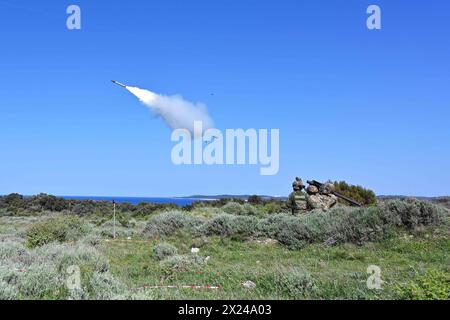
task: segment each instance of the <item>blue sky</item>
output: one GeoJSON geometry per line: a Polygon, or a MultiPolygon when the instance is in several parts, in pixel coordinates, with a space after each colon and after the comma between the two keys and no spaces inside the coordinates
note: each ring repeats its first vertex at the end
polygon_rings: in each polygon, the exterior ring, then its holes
{"type": "Polygon", "coordinates": [[[288,195],[294,177],[341,180],[371,188],[379,194],[432,195],[450,194],[450,126],[450,50],[448,13],[450,9],[449,1],[277,0],[104,1],[50,1],[0,0],[0,194],[15,192],[33,194],[41,192],[62,195],[161,196],[223,193],[288,195]],[[259,166],[174,166],[170,159],[171,148],[170,131],[160,119],[156,119],[131,94],[111,84],[112,79],[165,94],[181,94],[187,100],[205,103],[218,128],[280,128],[280,172],[274,176],[259,176],[259,166]],[[366,9],[371,4],[378,4],[382,10],[382,31],[371,31],[366,28],[366,9]],[[66,28],[66,8],[71,4],[80,5],[82,12],[82,30],[70,31],[66,28]]]}

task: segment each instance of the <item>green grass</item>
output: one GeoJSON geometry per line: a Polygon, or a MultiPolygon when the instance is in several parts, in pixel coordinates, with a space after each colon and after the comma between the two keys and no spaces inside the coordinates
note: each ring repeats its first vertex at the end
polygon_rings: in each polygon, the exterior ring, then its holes
{"type": "MultiPolygon", "coordinates": [[[[396,224],[392,231],[372,242],[358,238],[371,225],[373,216],[369,212],[315,216],[300,218],[300,222],[287,216],[285,223],[274,224],[277,231],[274,236],[280,235],[281,231],[289,231],[288,236],[310,239],[295,250],[286,245],[255,236],[264,236],[250,231],[255,229],[252,223],[244,224],[247,232],[207,233],[201,228],[192,227],[192,221],[210,221],[224,213],[218,208],[202,208],[190,213],[185,227],[169,228],[164,224],[174,225],[173,219],[137,218],[117,227],[120,241],[111,241],[112,225],[108,218],[92,215],[81,218],[90,227],[86,229],[89,234],[82,238],[63,239],[63,246],[52,243],[40,247],[16,249],[26,243],[29,226],[36,226],[54,215],[44,213],[40,216],[0,217],[0,284],[0,288],[15,289],[17,298],[38,299],[44,297],[50,299],[64,299],[68,297],[64,285],[55,284],[60,294],[56,295],[54,286],[42,286],[50,289],[50,296],[27,294],[10,276],[11,268],[28,269],[33,263],[38,266],[42,262],[52,267],[56,262],[51,249],[56,250],[61,257],[68,255],[80,264],[84,283],[88,283],[83,296],[91,299],[100,298],[128,297],[164,299],[397,299],[450,299],[450,235],[448,215],[440,223],[418,224],[396,224]],[[369,276],[366,269],[372,265],[380,266],[383,283],[381,291],[368,289],[366,282],[369,276]],[[140,289],[144,286],[157,285],[221,285],[220,290],[190,289],[140,289]],[[154,252],[155,245],[167,242],[178,250],[171,250],[171,256],[159,261],[154,252]],[[349,241],[342,240],[334,245],[326,245],[328,235],[339,235],[338,230],[347,233],[349,241]],[[158,227],[150,240],[144,230],[156,221],[158,227]],[[242,286],[245,281],[253,281],[256,285],[251,291],[242,286]],[[91,267],[97,258],[110,267],[91,267]],[[201,248],[196,260],[190,252],[193,247],[201,248]],[[328,228],[325,222],[333,222],[338,228],[328,228]],[[350,224],[348,217],[355,218],[350,224]],[[221,238],[217,234],[228,235],[221,238]],[[174,263],[181,268],[173,268],[174,263]],[[130,235],[134,240],[127,240],[130,235]],[[80,247],[83,254],[78,254],[80,247]]],[[[428,221],[423,214],[431,211],[419,203],[407,208],[400,202],[391,212],[397,212],[399,207],[401,215],[389,215],[411,223],[418,216],[424,221],[428,221]]],[[[13,271],[14,275],[31,288],[32,283],[27,274],[13,271]]],[[[63,269],[54,271],[62,284],[66,275],[63,269]]],[[[243,223],[247,216],[238,215],[239,219],[229,219],[231,223],[243,223]]],[[[265,219],[269,215],[259,212],[254,221],[265,219]]],[[[229,225],[219,223],[214,226],[219,231],[229,225]]],[[[45,278],[46,274],[36,272],[36,279],[45,278]]],[[[375,219],[373,223],[380,223],[380,219],[375,219]]]]}
{"type": "MultiPolygon", "coordinates": [[[[450,273],[450,240],[444,234],[428,238],[406,238],[400,237],[379,243],[368,244],[364,246],[342,245],[331,247],[320,245],[310,245],[301,250],[292,251],[281,245],[236,241],[214,237],[207,238],[207,243],[201,248],[200,255],[211,257],[206,266],[179,273],[168,272],[152,256],[152,247],[160,241],[138,242],[108,242],[103,249],[110,261],[112,273],[127,284],[130,288],[138,288],[145,285],[222,285],[221,290],[164,289],[150,289],[156,297],[167,299],[335,299],[390,299],[401,298],[394,288],[412,280],[419,274],[434,270],[439,270],[446,273],[450,273]],[[317,288],[311,292],[299,294],[292,293],[274,280],[277,276],[303,273],[310,274],[317,288]],[[382,290],[369,290],[366,285],[366,281],[369,276],[366,272],[368,265],[376,265],[381,268],[383,284],[382,290]],[[255,282],[257,287],[251,291],[244,288],[242,283],[248,280],[255,282]]],[[[185,233],[179,233],[165,240],[178,248],[179,254],[188,254],[190,250],[198,241],[185,233]]]]}

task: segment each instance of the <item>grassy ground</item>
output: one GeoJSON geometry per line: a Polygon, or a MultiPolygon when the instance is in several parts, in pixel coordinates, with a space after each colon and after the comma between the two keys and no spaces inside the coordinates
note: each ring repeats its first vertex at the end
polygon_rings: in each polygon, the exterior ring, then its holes
{"type": "MultiPolygon", "coordinates": [[[[436,270],[450,272],[450,239],[442,232],[437,231],[432,235],[428,234],[411,237],[408,235],[380,243],[361,246],[347,245],[328,247],[321,245],[311,245],[301,250],[292,251],[279,244],[266,244],[262,241],[243,242],[211,237],[207,239],[199,254],[210,257],[207,266],[183,272],[168,272],[153,258],[151,248],[159,241],[137,242],[107,242],[102,251],[110,258],[112,273],[127,283],[130,288],[138,288],[145,285],[219,285],[223,288],[219,290],[165,289],[150,289],[159,298],[182,299],[368,299],[399,298],[395,288],[414,279],[416,274],[436,270]],[[306,290],[289,290],[289,279],[283,280],[283,275],[294,275],[291,281],[296,282],[295,275],[310,274],[316,288],[306,290]],[[366,282],[369,275],[366,271],[369,265],[378,265],[381,269],[381,277],[384,282],[381,290],[368,290],[366,282]],[[249,280],[256,284],[255,290],[246,290],[242,283],[249,280]]],[[[180,232],[175,236],[165,240],[178,248],[180,253],[186,254],[200,241],[180,232]]]]}
{"type": "MultiPolygon", "coordinates": [[[[71,222],[75,227],[79,222],[89,227],[79,229],[81,236],[76,234],[58,234],[63,244],[51,242],[35,248],[29,248],[27,230],[56,215],[46,213],[41,215],[17,217],[11,216],[0,216],[0,299],[59,299],[64,298],[115,299],[322,299],[450,299],[450,231],[447,223],[411,229],[397,228],[394,234],[386,239],[359,245],[347,243],[332,245],[321,242],[308,244],[294,250],[270,238],[236,235],[224,237],[196,234],[184,227],[163,238],[149,238],[143,231],[152,221],[145,217],[119,225],[117,229],[119,239],[111,240],[112,224],[108,217],[92,215],[71,222]],[[83,275],[83,291],[68,296],[65,286],[65,267],[73,263],[80,264],[82,270],[90,270],[89,274],[83,275]],[[373,265],[380,267],[382,283],[380,290],[368,289],[367,282],[370,275],[366,270],[373,265]],[[166,242],[176,248],[178,254],[160,261],[154,255],[154,247],[166,242]],[[218,290],[196,289],[145,289],[143,286],[176,285],[221,286],[218,290]],[[250,289],[242,284],[248,280],[256,285],[250,289]],[[59,279],[54,281],[48,277],[49,269],[59,279]],[[191,253],[192,248],[200,248],[196,256],[191,253]],[[107,261],[109,266],[105,270],[103,260],[107,261]]],[[[41,241],[60,229],[52,222],[34,231],[41,241]]],[[[208,209],[188,214],[211,220],[221,212],[217,209],[208,209]]],[[[57,221],[63,225],[68,218],[57,213],[57,221]]],[[[301,227],[298,232],[307,232],[301,227]]],[[[173,223],[169,218],[165,223],[173,223]]]]}

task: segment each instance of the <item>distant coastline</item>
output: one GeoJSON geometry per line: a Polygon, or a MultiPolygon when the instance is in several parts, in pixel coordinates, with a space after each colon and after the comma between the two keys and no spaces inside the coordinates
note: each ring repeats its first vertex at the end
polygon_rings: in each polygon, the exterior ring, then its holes
{"type": "MultiPolygon", "coordinates": [[[[152,203],[163,204],[172,203],[181,206],[185,206],[190,205],[195,202],[206,201],[213,201],[223,199],[237,199],[246,201],[251,195],[216,195],[212,196],[206,195],[196,195],[180,197],[124,197],[102,196],[66,196],[56,196],[68,200],[81,200],[88,201],[86,200],[97,201],[114,201],[118,203],[130,203],[134,205],[141,203],[152,203]]],[[[261,198],[266,200],[275,199],[282,200],[286,200],[286,197],[263,196],[261,198]]]]}
{"type": "Polygon", "coordinates": [[[85,201],[89,200],[94,201],[114,201],[118,203],[129,203],[135,205],[142,203],[152,203],[163,204],[172,203],[181,206],[185,206],[190,205],[195,202],[202,201],[212,201],[216,199],[208,198],[186,197],[124,197],[102,196],[57,196],[67,200],[78,200],[85,201]]]}
{"type": "MultiPolygon", "coordinates": [[[[139,197],[107,196],[65,196],[63,195],[55,196],[67,200],[90,201],[107,201],[111,202],[114,201],[118,203],[129,203],[133,205],[137,205],[141,203],[170,204],[174,204],[180,206],[187,206],[191,205],[195,202],[212,201],[223,199],[238,199],[246,202],[251,195],[238,195],[225,194],[221,195],[197,195],[174,197],[139,197]]],[[[450,209],[450,196],[425,197],[421,196],[411,197],[412,196],[392,195],[381,195],[376,197],[381,201],[391,199],[401,199],[416,198],[416,199],[429,201],[440,204],[450,209]]],[[[262,200],[271,200],[286,201],[287,197],[276,196],[258,195],[262,200]]],[[[23,197],[28,198],[33,196],[27,195],[23,197]]],[[[0,195],[0,197],[7,196],[5,195],[0,195]]]]}

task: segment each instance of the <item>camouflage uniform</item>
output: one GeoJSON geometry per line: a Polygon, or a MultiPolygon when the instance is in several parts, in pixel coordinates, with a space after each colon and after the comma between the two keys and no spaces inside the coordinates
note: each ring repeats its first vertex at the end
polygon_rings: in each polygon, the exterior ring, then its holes
{"type": "Polygon", "coordinates": [[[308,198],[308,209],[311,210],[317,209],[325,211],[327,211],[333,207],[337,204],[337,197],[333,195],[327,195],[317,194],[315,195],[310,195],[308,198]]]}
{"type": "Polygon", "coordinates": [[[295,214],[303,213],[307,211],[307,204],[308,198],[306,194],[304,192],[300,191],[293,191],[289,196],[288,202],[292,212],[292,214],[297,215],[295,214]]]}
{"type": "Polygon", "coordinates": [[[300,178],[296,178],[296,180],[293,184],[293,187],[294,191],[289,195],[288,202],[288,206],[291,208],[292,214],[297,215],[295,214],[304,213],[307,211],[307,207],[308,195],[301,191],[304,187],[304,184],[300,178]]]}
{"type": "Polygon", "coordinates": [[[323,186],[320,190],[314,186],[309,186],[307,190],[308,194],[307,204],[308,210],[312,210],[316,209],[320,210],[327,211],[336,205],[338,200],[336,196],[332,194],[333,186],[328,184],[323,186]]]}

